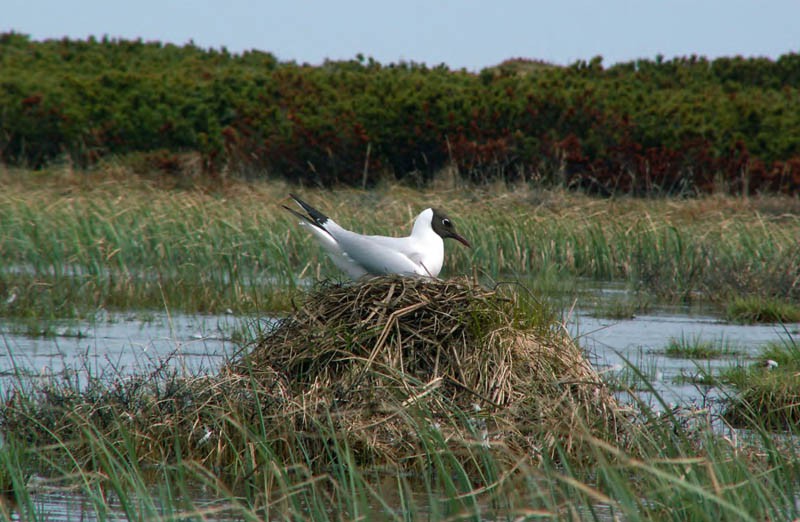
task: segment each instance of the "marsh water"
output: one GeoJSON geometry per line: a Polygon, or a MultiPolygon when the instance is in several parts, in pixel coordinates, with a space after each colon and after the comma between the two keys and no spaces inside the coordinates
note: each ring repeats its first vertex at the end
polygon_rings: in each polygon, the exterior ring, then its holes
{"type": "MultiPolygon", "coordinates": [[[[234,339],[245,338],[256,322],[261,327],[268,326],[270,319],[221,315],[188,315],[157,312],[131,312],[105,315],[92,321],[53,323],[43,331],[0,318],[0,391],[6,391],[20,379],[46,378],[68,369],[84,370],[97,377],[131,373],[166,363],[192,374],[215,370],[225,358],[239,347],[234,339]]],[[[635,366],[665,399],[675,404],[696,403],[705,397],[705,390],[692,382],[696,376],[706,373],[716,374],[721,368],[734,364],[746,364],[757,356],[763,345],[772,342],[789,342],[800,330],[800,324],[745,325],[728,323],[708,311],[666,307],[654,307],[649,313],[623,319],[610,319],[597,316],[595,310],[578,308],[564,311],[565,325],[599,371],[617,376],[635,366]],[[671,339],[711,342],[716,345],[724,345],[729,353],[713,359],[690,359],[667,357],[665,349],[671,339]]]]}
{"type": "MultiPolygon", "coordinates": [[[[97,377],[125,374],[164,364],[192,373],[214,371],[238,346],[235,339],[245,338],[256,322],[263,326],[270,320],[226,315],[187,315],[152,312],[129,312],[117,314],[105,314],[91,321],[55,323],[44,331],[11,321],[0,320],[0,391],[3,397],[22,379],[47,378],[66,369],[84,370],[97,377]]],[[[725,366],[751,363],[764,345],[771,342],[789,342],[800,331],[800,324],[780,325],[739,325],[725,322],[709,311],[671,307],[654,307],[646,314],[624,319],[608,319],[597,316],[594,310],[577,308],[564,311],[565,326],[578,341],[598,370],[624,382],[627,374],[634,389],[641,389],[638,397],[648,400],[647,386],[638,388],[634,381],[643,376],[669,405],[706,407],[718,398],[720,391],[697,383],[696,376],[709,373],[716,374],[725,366]],[[729,352],[726,356],[708,360],[667,357],[664,350],[671,338],[708,341],[726,346],[729,352]]],[[[47,513],[47,520],[95,520],[92,504],[73,494],[36,487],[35,481],[32,490],[42,514],[47,513]]],[[[664,406],[654,401],[656,408],[664,406]]]]}
{"type": "Polygon", "coordinates": [[[68,369],[84,369],[99,377],[113,373],[131,373],[150,365],[165,363],[175,365],[192,373],[216,368],[233,345],[230,340],[251,318],[237,318],[230,314],[215,316],[172,314],[153,312],[131,312],[119,314],[104,314],[99,318],[84,322],[66,321],[47,324],[47,330],[39,330],[11,321],[0,321],[0,333],[2,337],[0,353],[0,386],[7,387],[19,376],[48,376],[68,369]]]}

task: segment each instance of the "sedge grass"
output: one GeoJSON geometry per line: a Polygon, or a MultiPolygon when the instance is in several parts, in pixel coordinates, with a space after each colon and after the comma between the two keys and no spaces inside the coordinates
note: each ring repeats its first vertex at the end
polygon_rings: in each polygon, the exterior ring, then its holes
{"type": "Polygon", "coordinates": [[[729,321],[746,324],[763,323],[791,323],[800,322],[800,306],[795,304],[773,299],[765,299],[753,296],[747,296],[745,297],[736,297],[728,305],[726,309],[726,317],[729,321]]]}
{"type": "Polygon", "coordinates": [[[751,417],[774,429],[790,429],[800,424],[800,382],[797,377],[800,372],[800,344],[790,336],[786,341],[779,343],[771,343],[764,347],[755,364],[738,365],[729,369],[723,373],[722,378],[736,390],[737,394],[727,406],[725,414],[731,423],[738,425],[746,424],[751,417]]]}
{"type": "Polygon", "coordinates": [[[294,266],[289,265],[286,243],[290,236],[299,235],[285,223],[285,217],[275,212],[265,217],[254,202],[244,207],[220,197],[194,192],[165,193],[140,183],[131,191],[122,182],[108,182],[90,189],[67,187],[56,191],[3,191],[0,223],[4,269],[0,275],[0,311],[2,315],[41,318],[82,316],[100,308],[146,308],[217,312],[229,309],[239,312],[284,309],[288,306],[296,280],[294,266]]]}
{"type": "Polygon", "coordinates": [[[682,334],[680,337],[674,337],[669,339],[664,350],[665,355],[671,358],[694,359],[712,359],[724,357],[731,357],[740,353],[731,342],[724,339],[718,340],[706,340],[697,335],[689,337],[682,334]]]}
{"type": "MultiPolygon", "coordinates": [[[[675,416],[657,417],[643,409],[641,420],[647,428],[637,432],[636,452],[609,441],[587,438],[586,445],[595,454],[590,467],[570,460],[565,452],[558,461],[545,458],[535,462],[506,458],[514,451],[500,442],[487,445],[446,439],[423,409],[409,413],[408,426],[424,444],[422,452],[413,457],[412,474],[365,468],[331,416],[321,416],[315,427],[316,438],[330,442],[322,448],[331,464],[322,470],[315,463],[319,451],[311,438],[297,437],[276,440],[268,424],[242,418],[234,411],[219,411],[220,420],[237,426],[237,436],[248,450],[236,456],[235,473],[220,473],[213,463],[195,459],[176,440],[174,459],[144,466],[136,446],[126,442],[136,438],[135,427],[126,422],[114,438],[94,428],[89,418],[74,416],[80,434],[90,451],[85,455],[75,453],[67,438],[44,452],[37,446],[7,438],[1,456],[6,475],[17,481],[12,492],[15,508],[26,520],[39,520],[48,517],[36,504],[36,486],[26,482],[33,469],[48,481],[80,492],[88,509],[100,520],[127,519],[201,519],[262,520],[266,519],[323,520],[365,519],[376,520],[465,520],[547,518],[579,520],[721,520],[793,519],[800,515],[795,499],[800,483],[797,446],[783,444],[757,424],[748,424],[757,441],[735,440],[716,434],[702,418],[691,427],[686,419],[675,416]],[[279,456],[275,451],[276,444],[286,444],[287,453],[279,456]]],[[[243,383],[244,390],[252,390],[253,381],[243,383]]]]}
{"type": "MultiPolygon", "coordinates": [[[[227,309],[239,312],[287,310],[295,290],[305,279],[337,274],[313,240],[281,207],[290,188],[279,182],[244,183],[166,190],[117,172],[100,172],[39,175],[28,172],[3,173],[0,196],[0,314],[44,318],[88,315],[99,308],[170,308],[174,310],[216,312],[227,309]]],[[[408,228],[423,205],[446,207],[475,248],[447,245],[444,276],[479,272],[500,280],[512,274],[530,281],[542,275],[548,287],[570,289],[577,278],[622,282],[667,301],[708,300],[722,305],[735,297],[752,296],[794,303],[800,302],[800,207],[795,199],[775,197],[751,198],[714,197],[680,200],[601,199],[532,187],[445,189],[420,191],[394,186],[371,190],[304,191],[303,197],[344,226],[363,232],[393,235],[408,228]]]]}
{"type": "Polygon", "coordinates": [[[592,316],[605,319],[622,320],[634,319],[639,314],[648,312],[652,308],[652,303],[647,296],[636,295],[632,297],[619,298],[615,297],[604,299],[592,309],[592,316]]]}

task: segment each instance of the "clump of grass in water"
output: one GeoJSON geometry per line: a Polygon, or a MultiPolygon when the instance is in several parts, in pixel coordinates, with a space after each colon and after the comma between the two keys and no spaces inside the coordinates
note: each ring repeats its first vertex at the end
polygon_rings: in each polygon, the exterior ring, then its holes
{"type": "Polygon", "coordinates": [[[758,323],[785,323],[800,322],[800,307],[791,303],[775,299],[753,296],[751,297],[736,297],[728,306],[726,312],[726,318],[730,321],[747,324],[758,323]]]}
{"type": "Polygon", "coordinates": [[[791,337],[785,343],[772,343],[766,346],[756,363],[747,366],[739,365],[724,372],[721,377],[739,392],[730,403],[723,414],[735,426],[747,425],[756,419],[764,425],[774,429],[791,429],[800,423],[800,381],[798,377],[800,370],[800,345],[791,337]]]}
{"type": "MultiPolygon", "coordinates": [[[[464,437],[462,428],[449,408],[470,412],[476,405],[487,414],[488,431],[496,438],[517,440],[521,448],[539,440],[533,452],[552,452],[553,433],[579,432],[560,423],[564,420],[577,418],[568,412],[580,411],[579,418],[600,438],[623,436],[627,424],[600,380],[571,341],[562,334],[552,312],[534,299],[518,302],[528,293],[504,294],[482,288],[467,280],[438,281],[392,277],[372,280],[355,286],[324,286],[309,297],[294,316],[286,320],[244,360],[253,368],[278,369],[291,375],[292,387],[315,385],[314,393],[304,392],[309,408],[316,404],[415,404],[419,400],[434,412],[443,432],[458,439],[464,437]],[[527,426],[524,434],[515,430],[518,418],[538,418],[538,429],[527,426]]],[[[366,455],[375,454],[378,461],[399,461],[411,440],[402,436],[404,429],[397,412],[345,407],[337,417],[366,455]],[[360,425],[381,425],[382,435],[365,435],[360,425]]],[[[579,441],[568,436],[566,446],[577,454],[581,453],[579,441]]]]}
{"type": "Polygon", "coordinates": [[[704,369],[695,373],[687,373],[682,371],[680,375],[674,377],[671,381],[675,384],[688,384],[707,387],[717,386],[721,383],[720,379],[713,374],[709,369],[704,369]]]}
{"type": "Polygon", "coordinates": [[[670,338],[664,350],[666,356],[672,358],[695,359],[711,359],[734,356],[740,353],[733,344],[723,339],[718,341],[706,340],[696,335],[690,338],[681,335],[679,338],[670,338]]]}
{"type": "Polygon", "coordinates": [[[601,300],[601,303],[592,310],[592,316],[600,318],[618,320],[626,320],[635,318],[637,314],[645,313],[649,311],[652,304],[648,298],[640,296],[634,297],[613,298],[601,300]]]}
{"type": "Polygon", "coordinates": [[[615,391],[620,392],[645,391],[652,387],[653,382],[661,380],[663,372],[659,364],[659,359],[652,354],[647,352],[641,346],[636,349],[635,357],[628,363],[620,367],[610,369],[604,372],[604,378],[615,391]]]}

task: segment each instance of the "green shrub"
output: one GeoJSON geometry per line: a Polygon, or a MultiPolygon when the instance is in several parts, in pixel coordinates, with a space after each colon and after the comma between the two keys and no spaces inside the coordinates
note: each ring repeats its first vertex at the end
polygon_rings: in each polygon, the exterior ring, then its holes
{"type": "Polygon", "coordinates": [[[510,61],[477,74],[411,63],[385,64],[361,58],[312,66],[282,63],[269,53],[251,52],[236,55],[223,50],[109,39],[33,41],[23,34],[0,33],[0,161],[39,169],[65,155],[72,163],[88,167],[104,156],[161,150],[202,153],[207,171],[230,170],[252,176],[275,175],[310,184],[371,184],[387,176],[399,179],[411,176],[426,183],[445,166],[455,166],[463,177],[479,182],[533,178],[603,193],[623,192],[664,194],[708,192],[721,187],[734,192],[773,191],[796,193],[800,188],[800,105],[795,102],[800,84],[800,58],[791,53],[776,60],[680,58],[668,61],[640,60],[603,69],[601,58],[564,67],[531,65],[525,61],[510,61]]]}

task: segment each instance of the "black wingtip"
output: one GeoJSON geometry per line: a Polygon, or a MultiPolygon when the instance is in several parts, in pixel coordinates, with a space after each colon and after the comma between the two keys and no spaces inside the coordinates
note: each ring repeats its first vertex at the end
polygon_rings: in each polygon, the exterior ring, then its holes
{"type": "Polygon", "coordinates": [[[288,211],[298,218],[303,222],[308,222],[308,218],[295,210],[285,205],[281,205],[284,209],[288,211]]]}
{"type": "Polygon", "coordinates": [[[307,212],[313,223],[321,227],[327,222],[329,218],[325,215],[310,205],[305,202],[293,193],[289,193],[289,196],[293,199],[307,212]]]}

